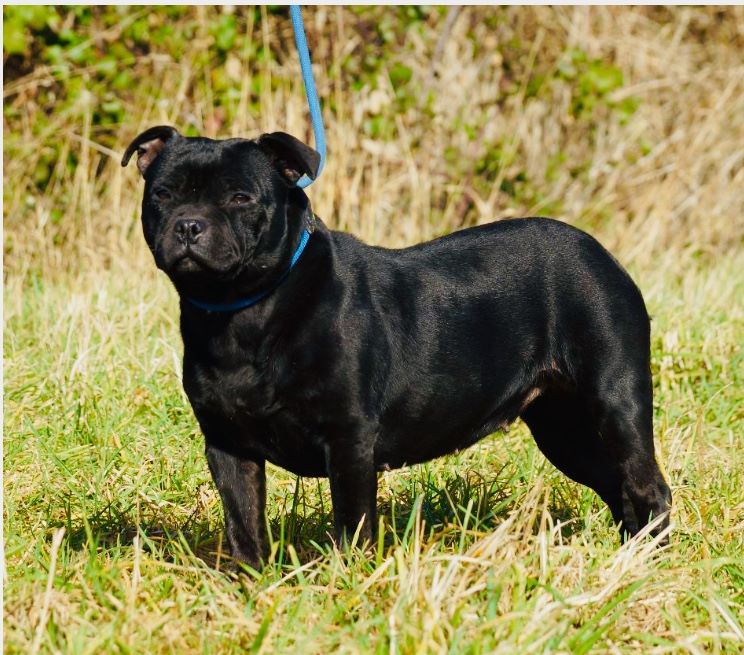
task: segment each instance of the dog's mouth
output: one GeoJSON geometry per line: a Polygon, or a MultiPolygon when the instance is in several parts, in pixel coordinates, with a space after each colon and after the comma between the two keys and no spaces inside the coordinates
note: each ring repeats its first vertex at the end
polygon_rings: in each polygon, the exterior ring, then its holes
{"type": "Polygon", "coordinates": [[[236,258],[230,258],[223,261],[216,260],[190,245],[185,245],[176,252],[166,253],[161,251],[161,256],[156,258],[161,268],[169,275],[179,277],[200,274],[206,274],[221,279],[230,279],[235,273],[240,261],[236,258]]]}
{"type": "Polygon", "coordinates": [[[209,270],[212,268],[204,258],[187,245],[181,253],[176,256],[171,262],[169,267],[172,272],[189,272],[209,270]]]}

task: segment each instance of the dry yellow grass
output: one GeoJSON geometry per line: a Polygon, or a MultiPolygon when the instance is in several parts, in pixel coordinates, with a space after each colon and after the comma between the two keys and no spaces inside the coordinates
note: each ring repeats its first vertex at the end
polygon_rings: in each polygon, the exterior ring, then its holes
{"type": "MultiPolygon", "coordinates": [[[[395,93],[383,65],[376,87],[351,92],[341,74],[330,80],[327,72],[338,69],[365,37],[352,31],[347,10],[319,7],[308,16],[319,92],[334,111],[326,111],[330,155],[323,179],[310,193],[316,212],[328,222],[376,243],[400,246],[469,224],[502,217],[544,213],[544,207],[560,203],[562,220],[593,226],[605,243],[626,262],[647,264],[673,248],[679,257],[716,256],[740,245],[744,227],[744,70],[741,8],[728,9],[722,19],[712,8],[681,8],[670,11],[667,23],[652,19],[644,8],[509,8],[497,29],[481,21],[488,9],[463,9],[457,17],[435,63],[430,60],[439,20],[426,40],[411,30],[397,60],[415,70],[423,106],[426,92],[434,96],[425,116],[415,104],[401,114],[385,116],[397,127],[396,139],[378,142],[364,136],[364,120],[389,112],[395,93]],[[578,121],[569,114],[572,85],[554,80],[549,97],[524,97],[531,73],[553,69],[572,47],[621,67],[625,80],[612,99],[638,98],[638,110],[623,124],[620,115],[600,107],[596,121],[578,121]],[[489,143],[503,144],[504,162],[487,195],[472,188],[472,172],[454,177],[445,162],[445,150],[454,150],[468,172],[489,143]],[[506,76],[500,50],[518,36],[529,46],[529,57],[518,77],[506,76]],[[521,172],[540,189],[540,201],[510,197],[500,190],[500,182],[521,172]],[[477,136],[472,140],[462,125],[472,126],[477,136]]],[[[142,90],[127,98],[129,121],[120,129],[117,148],[100,147],[91,127],[96,98],[81,92],[73,112],[52,116],[42,136],[34,132],[38,108],[26,101],[36,86],[53,83],[54,71],[42,65],[28,76],[5,85],[6,101],[20,105],[21,117],[12,126],[12,157],[6,148],[5,176],[14,183],[5,192],[8,270],[21,273],[38,264],[52,272],[85,262],[96,268],[133,248],[145,251],[137,233],[139,178],[118,166],[119,156],[130,137],[151,124],[196,122],[206,136],[249,136],[279,128],[310,139],[305,99],[292,51],[284,62],[258,61],[231,54],[225,67],[240,90],[236,120],[227,126],[213,105],[214,96],[194,81],[210,77],[187,57],[178,62],[153,53],[134,64],[142,90]],[[64,156],[43,197],[38,196],[29,175],[47,140],[63,143],[62,154],[74,153],[80,164],[71,172],[64,156]],[[260,113],[251,113],[249,100],[254,77],[272,81],[261,86],[260,113]],[[49,218],[53,208],[64,211],[56,226],[49,218]]],[[[272,17],[254,37],[269,44],[290,41],[288,22],[272,17]]],[[[209,44],[205,15],[203,32],[193,43],[194,51],[209,44]]]]}

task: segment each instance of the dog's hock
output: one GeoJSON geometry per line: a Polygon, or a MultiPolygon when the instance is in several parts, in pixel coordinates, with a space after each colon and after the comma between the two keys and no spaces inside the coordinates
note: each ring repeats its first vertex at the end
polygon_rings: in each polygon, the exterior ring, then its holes
{"type": "Polygon", "coordinates": [[[270,160],[274,167],[290,185],[294,186],[304,173],[311,179],[316,178],[320,164],[320,157],[319,153],[291,135],[281,132],[276,132],[262,135],[255,142],[270,160]]]}
{"type": "Polygon", "coordinates": [[[144,177],[146,170],[155,159],[169,140],[179,134],[175,128],[168,126],[156,126],[149,129],[139,135],[130,143],[125,152],[122,159],[121,165],[126,167],[133,153],[137,151],[137,166],[142,176],[144,177]]]}

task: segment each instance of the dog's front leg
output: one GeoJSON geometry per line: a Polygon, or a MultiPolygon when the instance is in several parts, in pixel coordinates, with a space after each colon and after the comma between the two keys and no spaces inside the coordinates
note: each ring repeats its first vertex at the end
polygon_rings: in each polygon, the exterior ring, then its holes
{"type": "Polygon", "coordinates": [[[265,510],[265,464],[263,459],[236,456],[226,452],[207,442],[206,454],[211,474],[222,499],[225,519],[225,531],[232,557],[257,569],[266,559],[265,510]]]}
{"type": "Polygon", "coordinates": [[[362,440],[349,441],[341,440],[326,446],[326,465],[330,484],[334,516],[335,537],[339,543],[352,538],[362,522],[359,534],[359,545],[366,540],[373,542],[376,525],[376,507],[377,475],[375,470],[372,443],[372,439],[368,441],[362,440]]]}

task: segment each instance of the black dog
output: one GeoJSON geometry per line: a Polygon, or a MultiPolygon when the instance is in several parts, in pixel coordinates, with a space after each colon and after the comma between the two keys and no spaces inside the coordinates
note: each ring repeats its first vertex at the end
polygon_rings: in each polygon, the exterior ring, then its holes
{"type": "Polygon", "coordinates": [[[316,152],[289,135],[273,132],[255,140],[187,138],[162,125],[141,133],[125,150],[123,166],[136,150],[145,185],[142,213],[144,235],[158,265],[171,279],[181,297],[181,328],[184,344],[184,386],[205,437],[208,464],[224,505],[227,537],[234,557],[257,567],[265,556],[265,460],[303,476],[329,477],[338,538],[353,533],[362,521],[361,538],[371,539],[375,530],[377,471],[421,462],[464,448],[521,416],[549,461],[571,478],[594,489],[632,536],[653,517],[669,511],[672,497],[653,456],[649,321],[641,294],[629,276],[597,241],[579,230],[549,219],[508,220],[464,230],[430,242],[399,250],[367,246],[348,234],[331,231],[312,213],[306,194],[294,184],[304,173],[313,178],[320,160],[316,152]]]}

